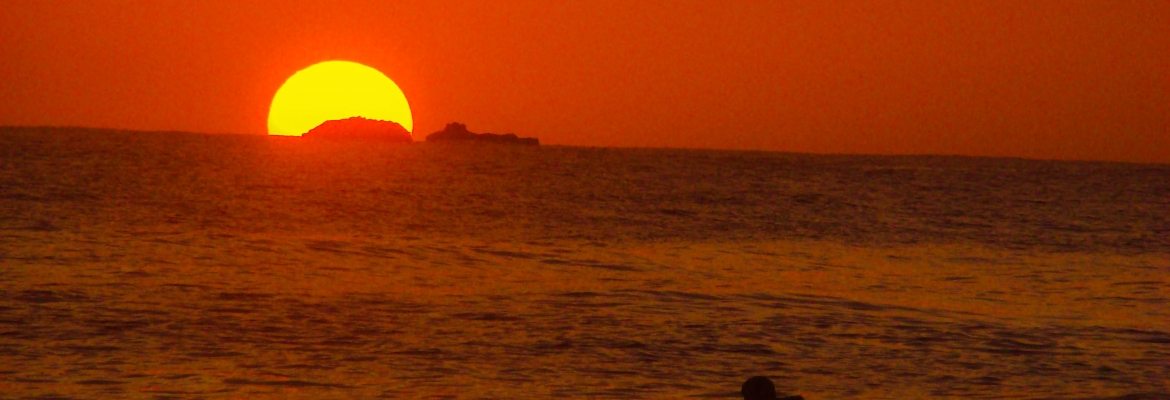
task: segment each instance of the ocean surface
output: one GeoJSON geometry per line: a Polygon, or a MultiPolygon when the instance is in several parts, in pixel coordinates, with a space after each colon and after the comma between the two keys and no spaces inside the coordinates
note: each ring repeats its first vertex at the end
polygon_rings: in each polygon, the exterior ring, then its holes
{"type": "Polygon", "coordinates": [[[811,399],[874,398],[1170,399],[1170,166],[931,156],[850,156],[731,151],[431,144],[319,143],[296,138],[43,128],[0,128],[0,398],[73,399],[242,399],[737,398],[740,384],[753,374],[770,376],[781,392],[811,399]]]}

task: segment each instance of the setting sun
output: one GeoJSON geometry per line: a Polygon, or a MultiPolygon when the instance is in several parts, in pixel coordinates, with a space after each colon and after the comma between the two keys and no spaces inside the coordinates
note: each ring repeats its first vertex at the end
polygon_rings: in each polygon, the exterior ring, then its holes
{"type": "Polygon", "coordinates": [[[295,73],[282,85],[273,98],[268,117],[268,134],[273,135],[283,135],[300,136],[325,121],[341,119],[358,116],[373,119],[397,122],[409,131],[413,131],[413,119],[406,97],[394,82],[376,69],[357,63],[345,61],[329,61],[316,64],[295,73]]]}

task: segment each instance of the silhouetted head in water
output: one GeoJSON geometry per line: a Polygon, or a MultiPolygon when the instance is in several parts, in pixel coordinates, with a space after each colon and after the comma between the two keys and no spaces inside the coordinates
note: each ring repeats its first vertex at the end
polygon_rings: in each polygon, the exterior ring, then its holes
{"type": "Polygon", "coordinates": [[[776,400],[776,393],[774,385],[770,379],[762,376],[753,376],[742,384],[741,392],[745,400],[776,400]]]}
{"type": "Polygon", "coordinates": [[[777,397],[774,385],[770,379],[762,376],[755,376],[745,381],[741,389],[741,392],[745,400],[804,400],[803,396],[799,395],[794,395],[782,397],[777,397]]]}

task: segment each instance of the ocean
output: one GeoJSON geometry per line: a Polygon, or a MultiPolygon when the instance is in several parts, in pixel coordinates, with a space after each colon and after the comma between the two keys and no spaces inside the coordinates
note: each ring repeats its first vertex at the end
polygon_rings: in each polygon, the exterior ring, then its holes
{"type": "Polygon", "coordinates": [[[874,398],[1170,399],[1170,165],[933,156],[820,155],[709,150],[316,142],[295,138],[61,128],[0,128],[0,398],[59,399],[253,399],[738,398],[740,383],[754,375],[770,376],[782,394],[802,394],[807,399],[874,398]]]}

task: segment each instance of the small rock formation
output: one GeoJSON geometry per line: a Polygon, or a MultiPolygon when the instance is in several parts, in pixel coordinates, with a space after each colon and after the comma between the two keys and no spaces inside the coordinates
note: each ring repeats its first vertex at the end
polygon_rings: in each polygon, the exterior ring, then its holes
{"type": "Polygon", "coordinates": [[[521,138],[512,133],[504,134],[497,134],[489,133],[477,134],[467,130],[466,125],[456,122],[448,124],[444,130],[430,134],[426,138],[426,142],[443,142],[447,141],[456,142],[464,141],[469,142],[479,142],[513,144],[538,146],[540,141],[536,138],[521,138]]]}
{"type": "Polygon", "coordinates": [[[412,134],[396,122],[368,119],[361,117],[352,117],[345,119],[326,121],[301,136],[308,139],[335,140],[360,140],[379,141],[399,143],[413,143],[412,134]]]}

